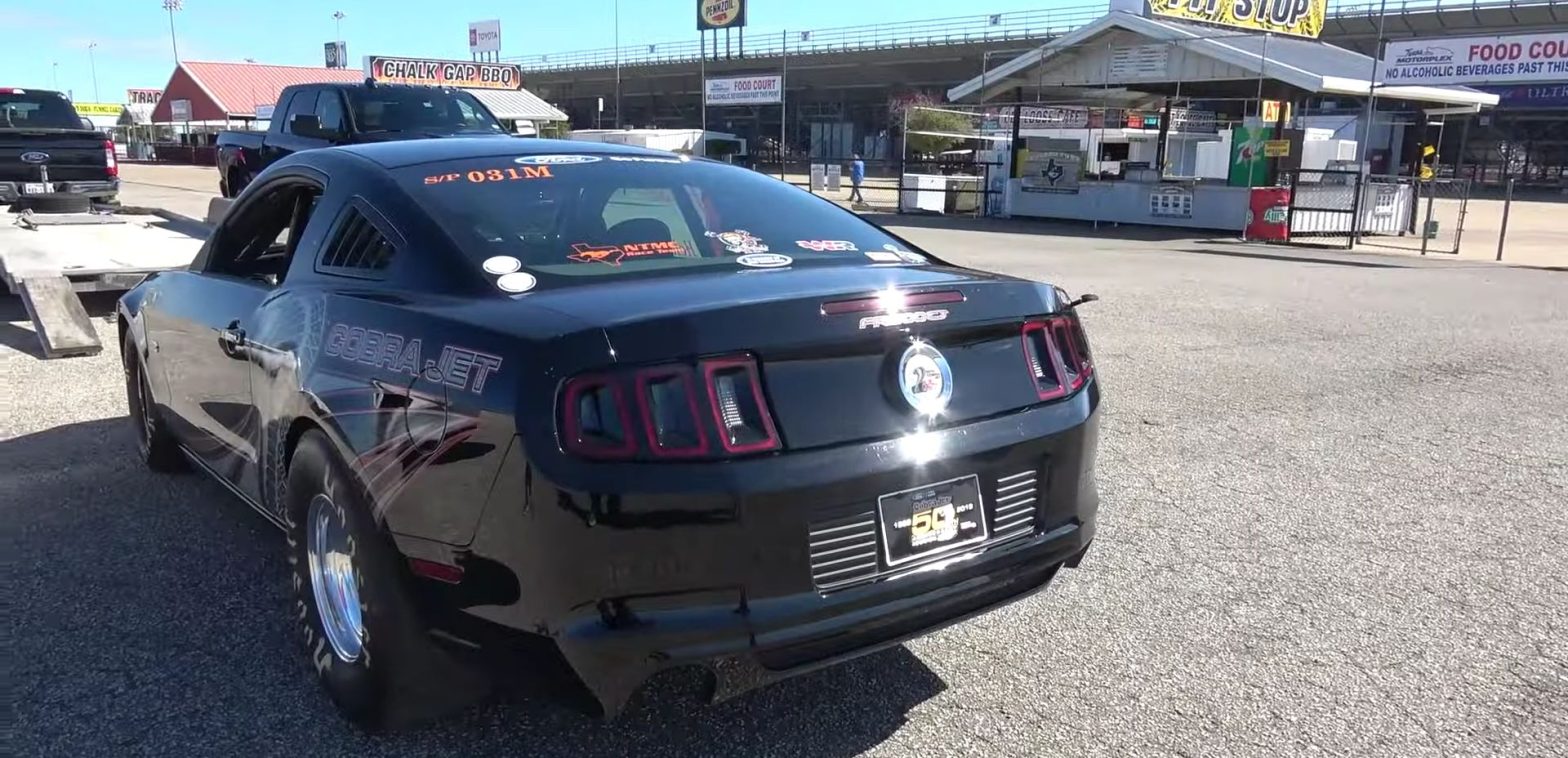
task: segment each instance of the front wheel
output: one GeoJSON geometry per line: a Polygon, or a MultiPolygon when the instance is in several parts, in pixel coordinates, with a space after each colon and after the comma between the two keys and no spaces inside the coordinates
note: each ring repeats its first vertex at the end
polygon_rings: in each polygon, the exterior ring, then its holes
{"type": "Polygon", "coordinates": [[[421,622],[409,591],[410,576],[387,532],[374,516],[367,499],[322,432],[312,430],[301,437],[289,465],[285,495],[288,554],[294,598],[292,613],[313,668],[341,713],[352,722],[369,729],[394,728],[423,721],[462,708],[486,694],[485,679],[436,645],[421,622]]]}
{"type": "Polygon", "coordinates": [[[153,400],[149,382],[134,340],[127,335],[122,344],[122,362],[124,367],[129,417],[134,429],[138,456],[148,468],[165,474],[186,470],[186,462],[172,434],[163,422],[161,412],[153,400]]]}

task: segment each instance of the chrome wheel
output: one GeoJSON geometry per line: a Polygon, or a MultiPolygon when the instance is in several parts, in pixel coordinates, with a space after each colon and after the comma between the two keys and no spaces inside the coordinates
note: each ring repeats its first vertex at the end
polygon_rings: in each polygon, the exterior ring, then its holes
{"type": "Polygon", "coordinates": [[[137,415],[139,416],[143,447],[150,447],[154,433],[154,424],[151,412],[151,400],[145,375],[138,362],[131,380],[136,383],[137,406],[137,415]]]}
{"type": "Polygon", "coordinates": [[[358,584],[351,551],[351,538],[346,525],[339,516],[337,506],[325,495],[316,495],[310,503],[307,524],[307,554],[314,598],[325,634],[336,656],[346,662],[354,662],[362,655],[364,634],[358,584]]]}

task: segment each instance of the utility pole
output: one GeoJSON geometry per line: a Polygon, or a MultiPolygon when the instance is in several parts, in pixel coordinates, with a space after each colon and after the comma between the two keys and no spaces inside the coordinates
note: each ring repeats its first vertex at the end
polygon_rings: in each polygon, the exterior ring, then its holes
{"type": "Polygon", "coordinates": [[[58,83],[58,62],[54,62],[52,65],[52,88],[57,91],[59,90],[58,83]]]}
{"type": "Polygon", "coordinates": [[[615,127],[620,130],[622,122],[621,99],[621,51],[619,43],[619,0],[614,0],[614,36],[615,58],[615,127]]]}
{"type": "Polygon", "coordinates": [[[98,81],[96,75],[96,68],[94,50],[99,44],[95,42],[89,42],[88,49],[93,82],[94,94],[94,102],[100,102],[99,97],[98,81]]]}
{"type": "MultiPolygon", "coordinates": [[[[1368,161],[1368,149],[1372,136],[1376,110],[1377,86],[1376,82],[1383,53],[1387,0],[1381,0],[1380,5],[1377,37],[1374,43],[1371,72],[1369,76],[1367,105],[1364,114],[1365,128],[1357,148],[1357,166],[1359,181],[1358,195],[1355,199],[1359,210],[1360,194],[1369,183],[1370,167],[1368,161]]],[[[1360,240],[1359,211],[1352,220],[1351,229],[1351,244],[1356,245],[1360,240]]]]}
{"type": "Polygon", "coordinates": [[[178,66],[180,59],[178,51],[174,20],[174,12],[183,10],[183,0],[162,0],[162,7],[168,12],[169,16],[171,39],[171,45],[176,65],[178,66]]]}

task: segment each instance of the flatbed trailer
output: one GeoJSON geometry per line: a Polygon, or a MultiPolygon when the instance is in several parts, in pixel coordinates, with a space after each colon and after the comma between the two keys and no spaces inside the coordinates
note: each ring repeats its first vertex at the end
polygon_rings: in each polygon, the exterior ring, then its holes
{"type": "Polygon", "coordinates": [[[96,354],[102,349],[96,331],[78,297],[79,292],[130,290],[150,273],[185,268],[195,258],[206,237],[208,227],[193,220],[156,210],[126,209],[120,212],[69,214],[0,213],[0,277],[9,292],[22,298],[46,358],[96,354]]]}

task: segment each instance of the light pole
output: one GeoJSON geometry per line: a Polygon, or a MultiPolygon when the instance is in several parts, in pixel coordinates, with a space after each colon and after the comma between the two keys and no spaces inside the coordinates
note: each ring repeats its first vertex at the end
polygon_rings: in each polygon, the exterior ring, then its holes
{"type": "Polygon", "coordinates": [[[57,91],[59,90],[58,83],[58,62],[54,62],[52,65],[52,87],[57,91]]]}
{"type": "Polygon", "coordinates": [[[183,10],[183,0],[162,0],[162,7],[169,13],[169,19],[171,38],[171,45],[175,62],[178,67],[180,58],[179,58],[174,20],[174,12],[183,10]]]}
{"type": "Polygon", "coordinates": [[[94,102],[99,102],[99,98],[98,81],[96,75],[96,70],[94,50],[99,44],[95,42],[89,42],[88,49],[93,82],[94,94],[94,102]]]}
{"type": "Polygon", "coordinates": [[[1386,0],[1381,0],[1379,14],[1378,31],[1374,46],[1372,57],[1373,61],[1369,81],[1367,105],[1364,118],[1366,124],[1363,138],[1358,146],[1358,166],[1364,182],[1369,172],[1366,162],[1368,151],[1368,144],[1371,140],[1376,104],[1376,86],[1383,48],[1383,41],[1386,17],[1386,0]]]}
{"type": "Polygon", "coordinates": [[[341,20],[346,16],[341,10],[333,12],[332,17],[335,23],[335,31],[334,42],[342,42],[341,29],[341,20]]]}
{"type": "Polygon", "coordinates": [[[621,102],[621,73],[619,35],[619,0],[614,0],[614,35],[615,57],[615,127],[620,130],[622,121],[621,102]]]}

